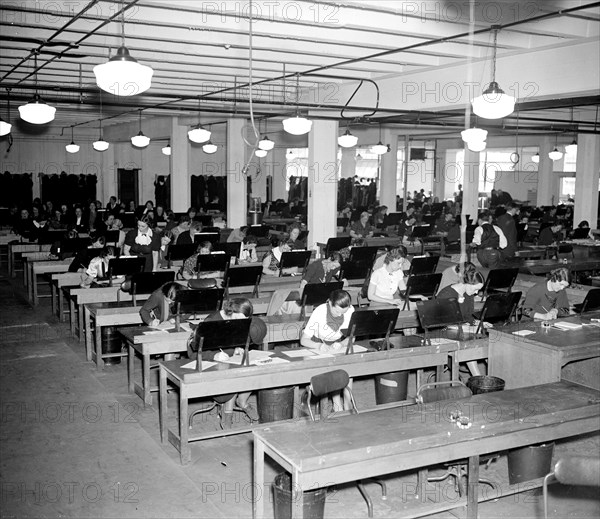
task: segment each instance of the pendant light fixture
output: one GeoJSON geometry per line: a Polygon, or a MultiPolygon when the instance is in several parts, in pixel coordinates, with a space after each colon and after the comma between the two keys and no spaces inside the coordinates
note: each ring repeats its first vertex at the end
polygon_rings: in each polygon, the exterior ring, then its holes
{"type": "Polygon", "coordinates": [[[4,136],[10,133],[12,126],[10,122],[10,89],[7,89],[7,117],[8,121],[6,121],[0,117],[0,136],[4,136]]]}
{"type": "Polygon", "coordinates": [[[167,156],[170,156],[172,153],[172,149],[170,144],[170,140],[169,140],[166,146],[162,148],[162,153],[167,156]]]}
{"type": "Polygon", "coordinates": [[[259,149],[258,148],[255,152],[255,156],[261,158],[262,158],[266,157],[268,153],[267,150],[259,149]]]}
{"type": "Polygon", "coordinates": [[[109,147],[109,143],[103,139],[102,130],[102,93],[100,90],[100,108],[99,131],[99,139],[92,144],[93,148],[97,151],[101,152],[106,151],[109,147]]]}
{"type": "Polygon", "coordinates": [[[265,122],[265,133],[262,138],[258,143],[258,148],[261,150],[267,151],[271,151],[274,147],[275,143],[271,140],[269,138],[267,134],[267,127],[268,125],[266,120],[265,122]]]}
{"type": "Polygon", "coordinates": [[[203,143],[209,141],[211,137],[211,131],[207,130],[201,125],[200,118],[200,100],[199,98],[198,115],[199,119],[198,124],[188,131],[188,137],[190,141],[197,143],[203,143]]]}
{"type": "Polygon", "coordinates": [[[33,100],[23,105],[18,107],[21,119],[32,124],[45,124],[55,119],[56,108],[44,103],[38,93],[38,78],[37,74],[38,70],[37,63],[37,57],[38,51],[34,50],[34,70],[35,92],[33,100]]]}
{"type": "Polygon", "coordinates": [[[71,143],[65,146],[66,151],[69,153],[76,153],[80,150],[80,146],[74,143],[73,130],[73,126],[71,126],[71,130],[72,138],[71,143]]]}
{"type": "Polygon", "coordinates": [[[386,145],[382,144],[381,123],[379,126],[379,142],[375,145],[371,147],[371,152],[378,155],[382,155],[390,151],[389,147],[386,145]]]}
{"type": "Polygon", "coordinates": [[[555,146],[553,150],[548,154],[549,158],[553,161],[559,160],[563,157],[563,153],[562,152],[558,150],[558,142],[557,144],[558,138],[558,132],[555,137],[555,146]]]}
{"type": "Polygon", "coordinates": [[[150,142],[150,138],[144,135],[142,131],[142,121],[141,117],[142,111],[140,108],[139,113],[139,133],[131,138],[131,141],[133,145],[139,148],[143,148],[149,145],[150,142]]]}
{"type": "Polygon", "coordinates": [[[311,131],[312,125],[312,121],[303,117],[300,117],[299,108],[299,74],[296,74],[296,115],[292,117],[283,120],[282,123],[285,131],[293,135],[303,135],[311,131]]]}
{"type": "Polygon", "coordinates": [[[532,162],[535,163],[539,163],[540,159],[540,157],[539,152],[536,152],[536,154],[532,156],[532,162]]]}
{"type": "MultiPolygon", "coordinates": [[[[574,132],[574,136],[573,140],[570,145],[565,146],[565,152],[569,154],[575,154],[577,150],[576,132],[574,132]]],[[[573,126],[573,105],[571,108],[571,123],[573,126]]]]}
{"type": "Polygon", "coordinates": [[[202,147],[203,151],[208,154],[213,154],[217,151],[218,147],[218,146],[214,144],[209,140],[209,141],[205,143],[202,147]]]}
{"type": "Polygon", "coordinates": [[[476,153],[485,150],[486,146],[487,145],[485,141],[473,141],[469,143],[468,142],[467,146],[469,150],[476,153]]]}
{"type": "Polygon", "coordinates": [[[129,51],[125,46],[125,36],[124,32],[125,20],[125,10],[121,1],[121,45],[114,56],[107,62],[100,65],[96,65],[93,69],[96,79],[97,85],[103,90],[118,96],[132,96],[144,92],[150,88],[153,71],[151,67],[139,63],[130,55],[129,51]]]}
{"type": "Polygon", "coordinates": [[[344,148],[348,148],[352,147],[356,145],[358,141],[358,137],[357,137],[350,133],[349,127],[347,127],[346,132],[342,135],[338,137],[338,145],[344,148]]]}
{"type": "Polygon", "coordinates": [[[461,136],[463,141],[468,144],[471,142],[484,141],[487,139],[488,131],[480,128],[472,127],[461,132],[461,136]]]}
{"type": "Polygon", "coordinates": [[[511,114],[514,110],[515,102],[515,98],[505,93],[499,86],[495,80],[496,70],[497,37],[499,28],[497,25],[493,27],[494,41],[492,63],[492,71],[491,82],[481,95],[472,100],[473,112],[480,117],[487,119],[497,119],[505,117],[511,114]]]}

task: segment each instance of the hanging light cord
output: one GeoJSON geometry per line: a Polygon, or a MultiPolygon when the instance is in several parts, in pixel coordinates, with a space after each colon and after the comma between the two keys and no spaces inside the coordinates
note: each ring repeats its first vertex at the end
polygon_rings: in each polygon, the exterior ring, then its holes
{"type": "Polygon", "coordinates": [[[492,68],[492,82],[496,81],[495,80],[496,70],[496,64],[497,46],[497,42],[498,30],[496,27],[493,32],[493,47],[492,68]]]}
{"type": "Polygon", "coordinates": [[[121,46],[125,47],[125,12],[123,8],[124,4],[123,0],[121,2],[121,46]]]}

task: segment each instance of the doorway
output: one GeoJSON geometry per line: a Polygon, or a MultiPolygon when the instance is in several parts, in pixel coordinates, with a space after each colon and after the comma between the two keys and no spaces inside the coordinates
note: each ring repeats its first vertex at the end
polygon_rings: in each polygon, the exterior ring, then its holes
{"type": "Polygon", "coordinates": [[[139,169],[130,169],[118,168],[117,174],[118,192],[119,201],[125,202],[128,207],[130,199],[134,201],[136,208],[139,203],[139,169]]]}

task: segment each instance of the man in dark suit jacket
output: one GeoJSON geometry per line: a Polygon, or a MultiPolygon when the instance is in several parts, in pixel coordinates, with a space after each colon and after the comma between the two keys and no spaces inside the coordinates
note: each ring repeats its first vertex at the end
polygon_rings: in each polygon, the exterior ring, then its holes
{"type": "Polygon", "coordinates": [[[508,202],[506,205],[506,212],[497,218],[496,223],[499,228],[503,231],[507,241],[507,246],[501,251],[503,259],[509,258],[514,256],[517,250],[517,230],[514,215],[517,214],[518,209],[513,202],[508,202]]]}

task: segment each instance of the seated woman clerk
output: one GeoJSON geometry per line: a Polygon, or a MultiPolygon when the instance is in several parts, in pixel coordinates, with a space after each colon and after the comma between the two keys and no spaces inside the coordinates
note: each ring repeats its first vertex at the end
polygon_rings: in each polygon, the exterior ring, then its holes
{"type": "Polygon", "coordinates": [[[253,235],[248,235],[243,238],[241,247],[240,252],[239,263],[258,263],[258,258],[256,252],[256,247],[258,243],[257,237],[253,235]]]}
{"type": "Polygon", "coordinates": [[[149,224],[149,220],[144,216],[137,221],[137,229],[130,230],[126,235],[123,247],[123,256],[137,256],[144,257],[146,260],[144,272],[149,272],[158,270],[159,257],[159,253],[161,246],[161,242],[160,233],[151,229],[149,224]]]}
{"type": "MultiPolygon", "coordinates": [[[[279,276],[280,272],[280,263],[283,252],[288,252],[292,250],[286,239],[280,239],[277,243],[263,258],[262,262],[263,270],[263,274],[269,276],[279,276]]],[[[288,274],[295,275],[297,272],[297,267],[292,267],[294,268],[285,269],[283,274],[288,274]]]]}
{"type": "MultiPolygon", "coordinates": [[[[259,317],[253,317],[253,305],[247,298],[235,298],[224,302],[222,309],[207,316],[205,321],[221,321],[251,318],[250,334],[250,342],[257,345],[262,344],[267,332],[266,324],[259,317]]],[[[234,405],[237,404],[251,421],[258,421],[259,417],[256,407],[248,401],[251,392],[222,395],[215,398],[218,403],[223,404],[221,419],[221,428],[226,429],[232,428],[234,405]]],[[[195,331],[188,342],[188,357],[193,360],[197,358],[199,338],[195,331]]],[[[215,352],[203,352],[202,360],[213,360],[215,352]]]]}
{"type": "Polygon", "coordinates": [[[350,295],[344,290],[334,290],[330,295],[326,303],[322,304],[315,308],[302,332],[300,341],[301,345],[307,348],[314,349],[324,352],[341,352],[347,345],[347,338],[344,337],[344,331],[348,329],[350,319],[354,311],[351,302],[350,295]]]}
{"type": "Polygon", "coordinates": [[[523,314],[535,320],[551,320],[569,315],[569,302],[566,290],[570,284],[569,275],[569,271],[565,268],[559,268],[551,272],[548,279],[535,285],[527,292],[523,306],[523,314]]]}
{"type": "Polygon", "coordinates": [[[368,298],[371,302],[370,306],[393,305],[401,306],[405,303],[400,294],[406,290],[406,285],[402,268],[404,258],[400,249],[393,249],[386,254],[383,266],[373,271],[370,278],[368,288],[368,298]]]}
{"type": "Polygon", "coordinates": [[[301,227],[299,223],[294,223],[289,226],[287,231],[288,235],[287,242],[289,246],[290,246],[292,250],[301,250],[306,249],[306,243],[304,240],[300,240],[299,236],[301,232],[301,227]]]}
{"type": "Polygon", "coordinates": [[[216,271],[209,271],[197,272],[197,266],[198,256],[203,255],[210,255],[213,251],[213,246],[211,242],[207,241],[203,241],[198,246],[195,254],[186,259],[182,268],[181,273],[184,279],[203,279],[219,277],[220,272],[216,271]]]}
{"type": "Polygon", "coordinates": [[[174,319],[175,315],[173,305],[178,291],[186,289],[182,285],[176,282],[168,282],[163,285],[152,293],[149,298],[145,301],[140,310],[140,316],[145,324],[152,327],[156,327],[163,322],[170,322],[175,323],[174,319]]]}
{"type": "Polygon", "coordinates": [[[115,258],[116,254],[114,247],[110,246],[98,249],[96,256],[91,259],[88,266],[82,275],[81,287],[88,287],[95,281],[105,278],[108,273],[108,267],[110,259],[115,258]]]}
{"type": "Polygon", "coordinates": [[[478,272],[473,264],[465,263],[463,269],[462,278],[459,274],[457,281],[444,287],[436,294],[436,299],[445,299],[456,298],[458,301],[462,317],[464,321],[473,322],[474,320],[473,314],[475,310],[474,305],[475,301],[475,297],[479,291],[483,288],[484,282],[483,276],[478,272]]]}

